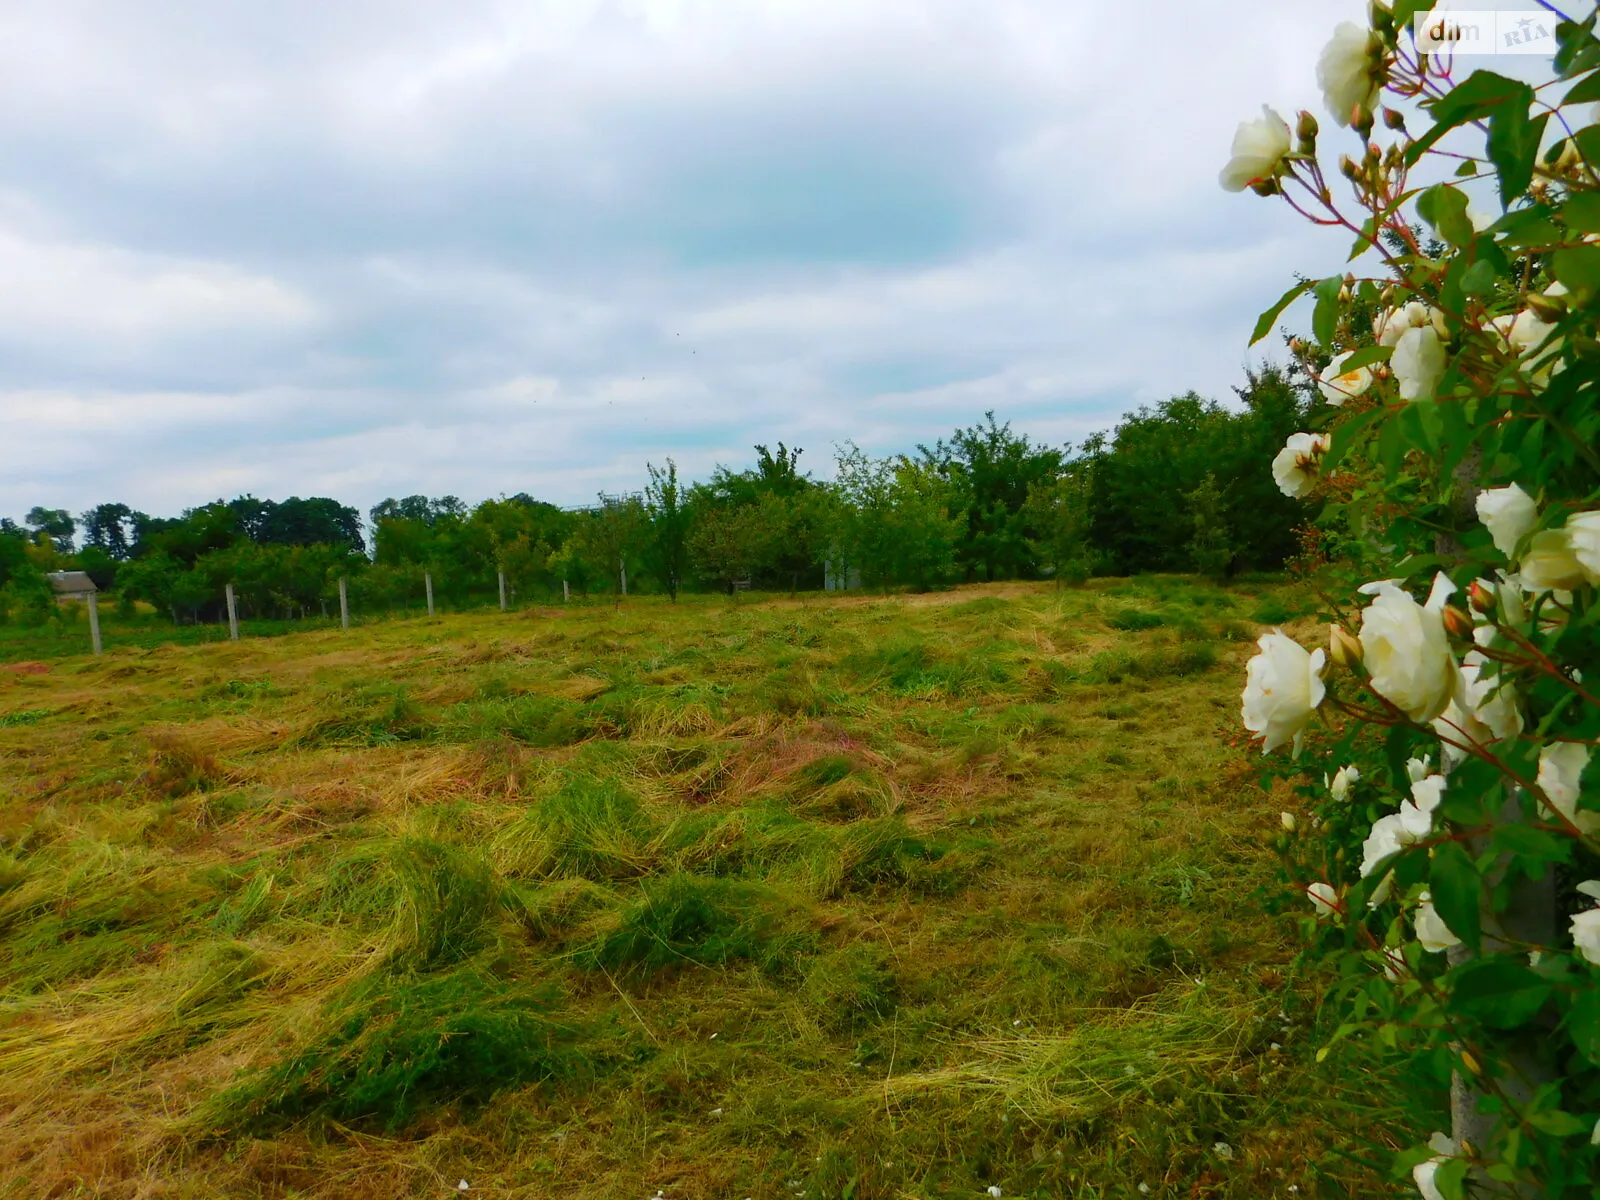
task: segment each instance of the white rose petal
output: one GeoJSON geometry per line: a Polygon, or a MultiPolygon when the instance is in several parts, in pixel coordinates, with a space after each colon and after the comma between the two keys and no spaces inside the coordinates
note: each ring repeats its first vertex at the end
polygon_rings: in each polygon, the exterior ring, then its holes
{"type": "Polygon", "coordinates": [[[1416,300],[1386,311],[1374,319],[1373,330],[1376,341],[1383,346],[1394,347],[1405,333],[1412,329],[1431,324],[1431,313],[1427,306],[1416,300]]]}
{"type": "Polygon", "coordinates": [[[1459,668],[1451,652],[1441,612],[1454,586],[1441,574],[1436,577],[1432,595],[1426,605],[1418,605],[1411,595],[1390,581],[1366,585],[1360,590],[1375,597],[1362,614],[1360,637],[1364,662],[1375,690],[1417,722],[1426,724],[1442,714],[1456,693],[1459,668]]]}
{"type": "Polygon", "coordinates": [[[1263,104],[1263,117],[1238,124],[1231,148],[1231,158],[1218,177],[1221,187],[1232,192],[1240,192],[1254,183],[1278,175],[1284,158],[1291,150],[1291,134],[1289,126],[1277,112],[1263,104]]]}
{"type": "Polygon", "coordinates": [[[1532,535],[1521,561],[1520,577],[1523,586],[1530,591],[1570,591],[1584,586],[1590,580],[1575,551],[1575,547],[1568,530],[1561,528],[1540,531],[1532,535]]]}
{"type": "Polygon", "coordinates": [[[1343,802],[1348,798],[1351,788],[1361,777],[1358,769],[1353,766],[1344,766],[1339,769],[1334,776],[1330,788],[1330,794],[1335,801],[1343,802]]]}
{"type": "Polygon", "coordinates": [[[1479,519],[1488,529],[1497,549],[1509,559],[1514,558],[1518,544],[1536,526],[1538,515],[1536,502],[1518,484],[1512,483],[1506,487],[1487,490],[1479,494],[1476,500],[1476,509],[1479,519]]]}
{"type": "Polygon", "coordinates": [[[1445,370],[1446,358],[1444,347],[1436,331],[1430,325],[1407,330],[1396,343],[1390,362],[1391,369],[1398,383],[1401,397],[1407,400],[1429,399],[1445,370]]]}
{"type": "MultiPolygon", "coordinates": [[[[1489,327],[1494,330],[1503,349],[1516,355],[1530,367],[1530,376],[1535,383],[1544,386],[1560,367],[1558,358],[1562,345],[1562,339],[1549,340],[1556,329],[1530,309],[1525,309],[1513,314],[1507,314],[1490,320],[1489,327]]],[[[1547,290],[1546,295],[1564,294],[1565,289],[1556,290],[1557,285],[1547,290]]]]}
{"type": "Polygon", "coordinates": [[[1370,111],[1376,102],[1381,85],[1374,69],[1374,38],[1368,29],[1347,20],[1339,24],[1318,59],[1317,76],[1329,112],[1340,126],[1350,126],[1356,108],[1370,111]]]}
{"type": "Polygon", "coordinates": [[[1600,812],[1578,809],[1582,777],[1591,756],[1591,747],[1577,742],[1552,742],[1541,751],[1536,782],[1554,808],[1587,835],[1600,834],[1600,812]]]}
{"type": "Polygon", "coordinates": [[[1413,1167],[1413,1179],[1423,1200],[1446,1200],[1434,1180],[1441,1163],[1441,1159],[1430,1159],[1413,1167]]]}
{"type": "Polygon", "coordinates": [[[1600,585],[1600,511],[1586,511],[1569,516],[1565,526],[1569,548],[1591,584],[1600,585]]]}
{"type": "Polygon", "coordinates": [[[1288,832],[1292,833],[1296,831],[1298,826],[1297,818],[1293,813],[1285,811],[1280,814],[1280,818],[1283,829],[1288,832]]]}
{"type": "Polygon", "coordinates": [[[1325,686],[1321,677],[1326,655],[1322,648],[1310,653],[1280,631],[1274,630],[1258,639],[1259,652],[1247,664],[1247,681],[1242,698],[1242,720],[1247,730],[1264,739],[1264,754],[1290,742],[1297,742],[1325,695],[1325,686]]]}
{"type": "MultiPolygon", "coordinates": [[[[1418,840],[1407,828],[1399,813],[1383,817],[1376,821],[1363,844],[1363,861],[1359,872],[1362,877],[1367,879],[1385,860],[1418,840]]],[[[1374,907],[1387,899],[1392,889],[1393,877],[1388,874],[1373,891],[1369,899],[1369,905],[1374,907]]]]}
{"type": "Polygon", "coordinates": [[[1325,918],[1337,915],[1339,904],[1337,891],[1330,885],[1321,881],[1310,884],[1306,889],[1308,898],[1311,902],[1317,916],[1325,918]]]}
{"type": "Polygon", "coordinates": [[[1406,766],[1408,781],[1413,784],[1427,777],[1433,773],[1431,767],[1432,759],[1430,755],[1419,756],[1408,759],[1406,766]]]}
{"type": "Polygon", "coordinates": [[[1592,964],[1600,965],[1600,909],[1591,909],[1574,915],[1571,919],[1570,929],[1575,948],[1582,957],[1592,964]]]}
{"type": "Polygon", "coordinates": [[[1300,432],[1291,435],[1272,463],[1272,472],[1279,489],[1290,498],[1299,498],[1309,493],[1315,484],[1317,465],[1331,444],[1328,436],[1300,432]]]}
{"type": "Polygon", "coordinates": [[[1421,901],[1413,917],[1413,924],[1420,944],[1431,953],[1441,953],[1460,943],[1458,939],[1438,915],[1427,893],[1423,893],[1421,901]]]}
{"type": "Polygon", "coordinates": [[[1349,399],[1363,394],[1373,383],[1372,370],[1364,366],[1348,371],[1344,370],[1344,363],[1354,354],[1352,350],[1334,356],[1318,378],[1318,387],[1323,397],[1330,405],[1341,406],[1349,399]]]}

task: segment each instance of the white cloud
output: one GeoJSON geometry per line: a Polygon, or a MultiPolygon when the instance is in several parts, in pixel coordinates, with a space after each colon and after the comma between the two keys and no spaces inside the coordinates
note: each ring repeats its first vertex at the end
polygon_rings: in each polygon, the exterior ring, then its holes
{"type": "Polygon", "coordinates": [[[0,292],[0,339],[40,339],[63,344],[109,338],[134,343],[173,337],[186,339],[220,329],[262,329],[275,331],[307,325],[316,314],[312,301],[276,280],[242,271],[228,264],[141,254],[116,247],[28,236],[17,228],[0,225],[0,276],[7,284],[0,292]]]}
{"type": "Polygon", "coordinates": [[[1132,11],[1054,0],[424,0],[129,6],[114,0],[55,0],[0,9],[0,494],[0,513],[120,499],[151,511],[175,509],[235,488],[265,495],[328,493],[365,508],[386,494],[533,492],[565,503],[640,484],[646,458],[701,471],[759,441],[800,442],[814,470],[845,437],[882,452],[932,440],[989,409],[1052,441],[1111,425],[1123,410],[1192,387],[1220,397],[1240,378],[1249,326],[1297,270],[1337,269],[1348,243],[1310,229],[1277,204],[1223,195],[1214,182],[1236,122],[1267,100],[1286,111],[1318,104],[1313,63],[1328,30],[1360,5],[1307,8],[1256,0],[1204,10],[1169,0],[1132,11]]]}

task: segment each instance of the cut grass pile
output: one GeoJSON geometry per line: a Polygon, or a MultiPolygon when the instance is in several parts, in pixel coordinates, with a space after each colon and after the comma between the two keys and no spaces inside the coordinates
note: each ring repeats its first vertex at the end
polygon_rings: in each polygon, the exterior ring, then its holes
{"type": "Polygon", "coordinates": [[[125,648],[0,674],[0,1196],[396,1198],[470,1193],[501,1197],[868,1200],[983,1196],[1334,1196],[1383,1194],[1384,1145],[1409,1135],[1371,1096],[1349,1098],[1313,1067],[1306,988],[1293,982],[1294,938],[1254,898],[1271,879],[1277,810],[1228,743],[1254,618],[1289,619],[1297,598],[1271,584],[1227,590],[1172,577],[1071,589],[1007,584],[924,596],[662,601],[395,622],[235,644],[125,648]]]}

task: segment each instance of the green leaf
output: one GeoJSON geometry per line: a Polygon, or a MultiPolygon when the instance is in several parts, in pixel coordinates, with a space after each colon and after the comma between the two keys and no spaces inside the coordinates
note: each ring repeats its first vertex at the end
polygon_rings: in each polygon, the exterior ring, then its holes
{"type": "Polygon", "coordinates": [[[1313,286],[1313,281],[1303,280],[1292,287],[1276,302],[1264,312],[1259,317],[1250,339],[1250,344],[1254,345],[1270,332],[1286,308],[1313,286]]]}
{"type": "Polygon", "coordinates": [[[1563,105],[1573,105],[1600,101],[1600,73],[1591,73],[1573,85],[1567,92],[1562,101],[1563,105]]]}
{"type": "Polygon", "coordinates": [[[1348,256],[1347,261],[1353,261],[1372,248],[1376,235],[1376,218],[1368,217],[1364,222],[1348,256]]]}
{"type": "Polygon", "coordinates": [[[1422,192],[1417,201],[1417,212],[1450,244],[1460,247],[1470,245],[1476,233],[1467,214],[1467,198],[1459,188],[1438,183],[1422,192]]]}
{"type": "Polygon", "coordinates": [[[1447,842],[1434,848],[1430,865],[1429,886],[1435,910],[1452,932],[1475,951],[1481,945],[1481,924],[1480,909],[1483,885],[1472,858],[1458,842],[1447,842]]]}
{"type": "Polygon", "coordinates": [[[1408,29],[1413,23],[1415,16],[1429,12],[1435,5],[1436,0],[1397,0],[1393,7],[1393,16],[1396,29],[1401,30],[1408,29]]]}
{"type": "Polygon", "coordinates": [[[1520,105],[1509,101],[1495,110],[1489,122],[1488,152],[1497,169],[1503,209],[1508,208],[1525,193],[1531,181],[1539,147],[1548,119],[1548,113],[1530,118],[1528,106],[1534,101],[1530,88],[1526,102],[1520,105]]]}
{"type": "Polygon", "coordinates": [[[1338,295],[1343,283],[1342,277],[1331,276],[1316,283],[1312,289],[1317,301],[1313,314],[1313,333],[1319,342],[1326,345],[1332,342],[1336,331],[1338,314],[1338,295]]]}
{"type": "Polygon", "coordinates": [[[1478,161],[1474,159],[1467,159],[1460,164],[1454,173],[1455,177],[1460,178],[1470,177],[1479,173],[1480,167],[1478,161]]]}
{"type": "Polygon", "coordinates": [[[1540,1010],[1549,998],[1552,990],[1549,984],[1519,959],[1498,956],[1474,960],[1454,969],[1450,975],[1452,985],[1452,1007],[1465,1015],[1477,1018],[1492,1028],[1511,1029],[1527,1024],[1540,1010]]]}
{"type": "Polygon", "coordinates": [[[1354,370],[1380,362],[1388,360],[1393,354],[1393,346],[1375,346],[1361,347],[1353,352],[1343,365],[1344,370],[1354,370]]]}
{"type": "Polygon", "coordinates": [[[1496,827],[1491,839],[1495,848],[1509,853],[1521,859],[1539,862],[1565,863],[1571,858],[1572,843],[1571,839],[1556,836],[1543,830],[1520,824],[1507,824],[1496,827]]]}
{"type": "Polygon", "coordinates": [[[1552,257],[1552,268],[1557,280],[1570,289],[1593,292],[1600,288],[1600,246],[1586,245],[1557,250],[1552,257]]]}
{"type": "Polygon", "coordinates": [[[1592,14],[1580,24],[1564,21],[1557,24],[1556,31],[1559,48],[1552,62],[1561,78],[1569,78],[1600,65],[1600,43],[1595,40],[1593,32],[1596,15],[1592,14]]]}
{"type": "Polygon", "coordinates": [[[1520,111],[1525,122],[1534,97],[1532,89],[1528,84],[1507,78],[1486,70],[1479,70],[1429,106],[1429,111],[1436,124],[1405,150],[1406,163],[1413,165],[1446,133],[1464,123],[1492,116],[1503,108],[1520,111]]]}
{"type": "Polygon", "coordinates": [[[1569,196],[1560,212],[1560,218],[1568,228],[1580,232],[1591,233],[1600,232],[1600,193],[1592,192],[1576,192],[1569,196]]]}
{"type": "Polygon", "coordinates": [[[1531,1125],[1543,1132],[1556,1137],[1569,1137],[1590,1133],[1594,1123],[1584,1121],[1573,1114],[1558,1110],[1548,1110],[1528,1114],[1527,1119],[1531,1125]]]}
{"type": "Polygon", "coordinates": [[[1461,280],[1461,291],[1468,296],[1487,296],[1492,292],[1497,276],[1494,264],[1485,260],[1479,260],[1468,267],[1461,280]]]}
{"type": "Polygon", "coordinates": [[[1466,1158],[1448,1158],[1434,1175],[1434,1184],[1443,1200],[1466,1200],[1466,1179],[1470,1164],[1466,1158]]]}
{"type": "MultiPolygon", "coordinates": [[[[1330,449],[1323,462],[1323,471],[1329,471],[1339,463],[1350,449],[1357,444],[1370,427],[1388,414],[1382,406],[1361,412],[1341,421],[1332,431],[1330,449]]],[[[1350,361],[1354,361],[1365,351],[1357,351],[1350,361]]]]}
{"type": "Polygon", "coordinates": [[[1565,1021],[1567,1031],[1578,1051],[1592,1064],[1600,1066],[1600,989],[1585,987],[1576,992],[1565,1021]]]}

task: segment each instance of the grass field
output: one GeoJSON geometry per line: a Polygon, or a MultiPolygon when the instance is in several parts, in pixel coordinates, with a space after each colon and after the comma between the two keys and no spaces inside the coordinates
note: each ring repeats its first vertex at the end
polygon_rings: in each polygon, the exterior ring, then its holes
{"type": "Polygon", "coordinates": [[[1259,625],[1294,615],[1285,589],[1151,578],[1069,589],[1003,584],[912,597],[704,598],[406,620],[232,644],[139,647],[0,667],[0,1196],[387,1198],[469,1194],[499,1197],[864,1200],[984,1196],[1367,1196],[1385,1193],[1386,1147],[1411,1135],[1375,1097],[1314,1066],[1313,988],[1294,974],[1295,926],[1264,911],[1280,805],[1259,792],[1235,733],[1243,663],[1259,625]]]}

